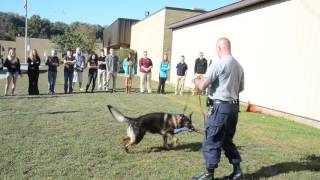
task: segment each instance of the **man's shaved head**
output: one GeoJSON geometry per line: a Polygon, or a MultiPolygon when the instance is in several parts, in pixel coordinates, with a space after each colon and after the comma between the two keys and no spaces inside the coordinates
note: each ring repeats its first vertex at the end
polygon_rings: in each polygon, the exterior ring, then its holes
{"type": "Polygon", "coordinates": [[[229,39],[224,37],[221,37],[223,38],[219,38],[217,41],[216,46],[217,53],[219,57],[226,55],[231,55],[231,43],[229,39]]]}

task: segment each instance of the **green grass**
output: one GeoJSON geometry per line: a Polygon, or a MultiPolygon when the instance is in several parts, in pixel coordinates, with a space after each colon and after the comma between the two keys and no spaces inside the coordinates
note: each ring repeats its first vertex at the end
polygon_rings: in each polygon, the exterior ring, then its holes
{"type": "MultiPolygon", "coordinates": [[[[136,92],[129,96],[122,92],[111,94],[105,92],[89,94],[79,93],[68,96],[59,95],[53,96],[41,95],[37,97],[27,97],[27,75],[17,81],[17,97],[0,97],[0,179],[115,179],[119,180],[134,179],[171,179],[187,179],[202,172],[204,168],[201,147],[203,136],[196,133],[182,133],[177,135],[182,145],[169,151],[162,150],[162,137],[158,135],[147,134],[141,143],[134,148],[131,154],[126,154],[120,141],[125,136],[127,125],[114,121],[107,110],[107,104],[111,104],[126,114],[133,117],[155,111],[164,111],[181,113],[186,103],[190,104],[186,113],[193,111],[193,120],[196,127],[203,129],[203,118],[199,105],[198,98],[186,95],[182,97],[171,94],[164,95],[152,94],[142,95],[136,92]]],[[[299,124],[289,120],[265,115],[241,112],[235,140],[243,159],[242,166],[246,179],[320,179],[320,130],[299,124]]],[[[222,160],[216,172],[216,177],[221,178],[231,172],[232,168],[228,163],[227,159],[222,154],[222,160]]],[[[44,94],[47,92],[47,73],[39,75],[40,92],[44,94]]],[[[63,82],[62,69],[59,69],[56,92],[63,92],[63,82]]],[[[139,77],[135,77],[134,87],[138,88],[139,77]]],[[[119,77],[118,85],[123,87],[123,78],[119,77]]],[[[0,90],[4,89],[4,80],[0,80],[0,90]]],[[[168,91],[172,92],[172,87],[167,87],[168,91]]],[[[157,84],[152,84],[154,90],[157,84]]]]}

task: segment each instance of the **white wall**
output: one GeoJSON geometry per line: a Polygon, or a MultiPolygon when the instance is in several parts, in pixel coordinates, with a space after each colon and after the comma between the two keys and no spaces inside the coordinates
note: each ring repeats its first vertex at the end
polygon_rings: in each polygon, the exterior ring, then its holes
{"type": "MultiPolygon", "coordinates": [[[[197,56],[199,51],[203,51],[207,59],[213,58],[213,62],[217,60],[215,52],[215,46],[216,40],[220,37],[228,37],[232,43],[232,51],[234,56],[243,66],[245,73],[245,90],[240,96],[242,101],[250,101],[255,104],[309,118],[320,120],[320,48],[320,1],[310,0],[292,0],[262,8],[214,20],[204,23],[180,29],[174,30],[173,34],[172,55],[172,64],[175,66],[178,62],[182,54],[186,56],[186,61],[189,67],[189,70],[185,85],[190,86],[194,65],[194,60],[197,56]]],[[[175,82],[176,78],[175,71],[171,71],[171,82],[175,82]]]]}

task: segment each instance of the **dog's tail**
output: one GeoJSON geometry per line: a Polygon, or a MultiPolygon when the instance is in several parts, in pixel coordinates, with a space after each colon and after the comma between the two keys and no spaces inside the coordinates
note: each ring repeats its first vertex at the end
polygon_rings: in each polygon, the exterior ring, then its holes
{"type": "Polygon", "coordinates": [[[115,119],[120,122],[128,122],[129,120],[129,119],[116,109],[110,105],[107,106],[114,119],[115,119]]]}

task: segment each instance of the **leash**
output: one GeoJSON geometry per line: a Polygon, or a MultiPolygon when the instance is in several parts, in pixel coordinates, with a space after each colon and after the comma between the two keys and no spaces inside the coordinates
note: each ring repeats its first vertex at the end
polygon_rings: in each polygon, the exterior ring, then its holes
{"type": "Polygon", "coordinates": [[[201,99],[201,95],[199,93],[198,97],[200,110],[202,115],[203,115],[203,121],[205,127],[206,120],[206,116],[203,110],[202,105],[201,99]]]}

